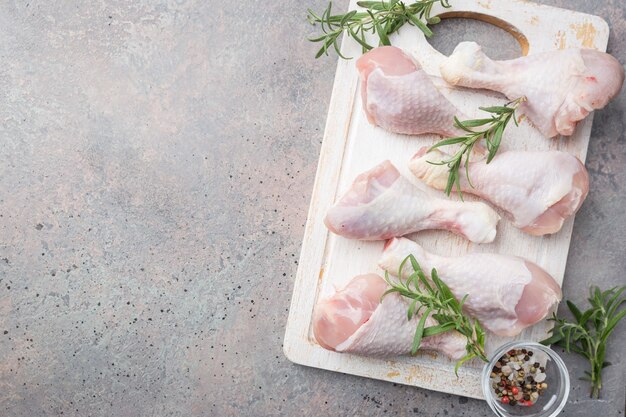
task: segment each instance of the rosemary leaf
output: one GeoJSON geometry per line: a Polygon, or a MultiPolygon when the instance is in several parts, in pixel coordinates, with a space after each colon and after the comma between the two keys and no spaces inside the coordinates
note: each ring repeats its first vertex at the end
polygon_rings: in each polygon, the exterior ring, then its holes
{"type": "Polygon", "coordinates": [[[412,24],[419,28],[425,35],[425,36],[430,37],[434,34],[433,33],[427,25],[427,24],[414,15],[409,14],[408,17],[412,24]]]}
{"type": "Polygon", "coordinates": [[[365,41],[365,33],[370,33],[378,36],[380,45],[391,45],[390,35],[397,32],[407,23],[417,27],[428,37],[432,36],[432,31],[428,26],[439,22],[440,18],[431,15],[433,5],[438,3],[445,8],[450,8],[448,0],[418,0],[410,4],[397,0],[388,1],[360,1],[356,4],[365,10],[365,12],[353,10],[343,14],[332,14],[332,1],[320,16],[309,8],[307,12],[307,21],[313,25],[319,24],[322,34],[308,39],[312,42],[321,42],[323,45],[316,55],[316,59],[323,55],[327,55],[331,45],[341,58],[350,59],[340,54],[339,40],[341,35],[345,33],[357,41],[362,47],[363,52],[373,48],[365,41]]]}
{"type": "Polygon", "coordinates": [[[584,371],[587,376],[583,378],[591,383],[590,397],[598,399],[602,386],[602,369],[611,364],[605,360],[606,348],[610,336],[618,324],[626,315],[626,308],[620,308],[626,301],[622,294],[626,290],[626,286],[602,291],[595,286],[590,289],[588,301],[591,307],[583,312],[572,302],[568,300],[566,303],[575,320],[571,321],[553,315],[549,320],[555,322],[554,327],[550,330],[551,336],[541,342],[546,345],[556,344],[565,348],[567,352],[573,351],[587,358],[590,364],[591,371],[584,371]]]}
{"type": "MultiPolygon", "coordinates": [[[[438,142],[430,148],[430,150],[435,149],[439,147],[455,144],[460,143],[465,141],[465,137],[452,137],[454,138],[449,138],[442,140],[438,142]]],[[[432,164],[440,165],[445,163],[439,162],[429,162],[432,164]]]]}
{"type": "Polygon", "coordinates": [[[429,326],[428,328],[425,328],[422,337],[426,337],[446,332],[447,331],[454,330],[456,326],[452,323],[448,323],[444,325],[429,326]]]}
{"type": "Polygon", "coordinates": [[[428,308],[421,317],[418,323],[415,334],[412,347],[411,354],[415,354],[420,346],[425,326],[425,322],[431,312],[431,308],[428,308]]]}
{"type": "Polygon", "coordinates": [[[465,362],[476,357],[476,354],[472,353],[468,353],[468,354],[459,360],[455,365],[454,372],[458,379],[458,371],[459,369],[462,365],[465,362]]]}
{"type": "MultiPolygon", "coordinates": [[[[463,127],[468,128],[482,126],[486,124],[491,123],[495,120],[491,118],[485,118],[483,119],[478,119],[468,120],[460,122],[460,123],[463,127]]],[[[474,133],[474,131],[467,129],[468,132],[474,133]]]]}
{"type": "Polygon", "coordinates": [[[479,107],[479,109],[488,112],[497,114],[508,113],[509,113],[513,110],[509,107],[505,106],[493,106],[489,107],[479,107]]]}
{"type": "Polygon", "coordinates": [[[467,341],[466,347],[467,355],[458,362],[455,371],[466,361],[475,357],[487,361],[484,344],[485,340],[484,331],[478,321],[470,318],[463,313],[462,307],[468,296],[463,297],[461,301],[457,300],[450,289],[439,277],[435,268],[431,272],[430,279],[427,278],[416,259],[413,255],[409,255],[401,262],[398,273],[398,281],[391,280],[388,272],[385,273],[385,279],[390,287],[381,297],[394,292],[412,301],[408,306],[407,317],[410,320],[417,315],[422,314],[417,325],[412,347],[412,354],[418,350],[423,338],[438,334],[447,331],[454,330],[466,337],[467,341]],[[409,263],[414,272],[407,278],[403,279],[403,270],[409,263]],[[430,316],[439,323],[437,325],[426,327],[424,322],[430,316]]]}
{"type": "Polygon", "coordinates": [[[466,178],[470,186],[472,186],[469,176],[469,158],[475,145],[484,139],[488,153],[486,163],[490,163],[498,152],[505,129],[512,119],[517,124],[515,117],[515,112],[521,103],[525,101],[526,97],[521,97],[508,103],[504,106],[483,107],[479,108],[492,114],[491,118],[485,118],[461,121],[454,116],[454,125],[467,133],[465,136],[443,139],[431,147],[428,151],[444,146],[455,144],[459,144],[459,150],[448,159],[441,161],[428,161],[437,165],[447,165],[449,169],[449,174],[445,192],[449,196],[454,187],[462,200],[461,187],[461,180],[459,170],[465,164],[466,178]],[[474,129],[484,126],[482,130],[474,129]],[[462,161],[465,156],[465,162],[462,161]]]}

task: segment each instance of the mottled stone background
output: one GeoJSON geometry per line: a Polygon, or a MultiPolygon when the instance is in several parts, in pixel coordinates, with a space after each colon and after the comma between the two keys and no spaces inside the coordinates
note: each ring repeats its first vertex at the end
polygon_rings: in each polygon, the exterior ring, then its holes
{"type": "MultiPolygon", "coordinates": [[[[298,366],[284,359],[281,345],[335,69],[335,57],[313,60],[316,47],[304,39],[314,31],[303,20],[307,5],[322,11],[326,0],[288,1],[83,1],[5,1],[0,4],[0,416],[381,416],[489,416],[484,402],[298,366]]],[[[566,297],[582,301],[591,282],[608,286],[625,283],[626,159],[624,115],[626,91],[596,116],[587,165],[591,174],[591,193],[576,221],[564,290],[566,297]]],[[[614,365],[606,370],[604,398],[598,402],[587,399],[587,385],[577,380],[586,366],[574,355],[564,355],[574,381],[566,416],[624,415],[624,350],[626,326],[621,326],[607,355],[614,365]]],[[[461,39],[481,40],[495,56],[516,56],[516,44],[487,25],[446,22],[437,28],[434,44],[446,53],[461,39]]],[[[626,6],[623,1],[552,0],[547,3],[599,14],[611,24],[610,52],[626,62],[626,6]]],[[[336,3],[338,11],[346,8],[347,0],[336,3]]]]}

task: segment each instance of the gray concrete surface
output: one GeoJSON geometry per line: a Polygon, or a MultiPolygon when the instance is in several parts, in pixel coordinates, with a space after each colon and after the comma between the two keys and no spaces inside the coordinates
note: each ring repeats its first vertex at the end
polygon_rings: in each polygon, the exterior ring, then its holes
{"type": "MultiPolygon", "coordinates": [[[[0,416],[429,416],[489,416],[484,402],[297,366],[283,358],[281,345],[335,68],[334,58],[314,60],[315,47],[304,39],[314,31],[303,20],[307,5],[321,11],[325,0],[261,2],[87,0],[79,2],[13,1],[0,3],[0,416]]],[[[626,91],[596,117],[587,166],[591,173],[591,193],[576,222],[564,291],[567,298],[582,301],[591,282],[607,287],[625,282],[626,159],[624,114],[626,91]]],[[[574,382],[565,416],[624,415],[624,349],[626,325],[617,331],[608,355],[614,365],[606,370],[604,399],[589,401],[586,383],[576,380],[586,367],[582,359],[564,354],[574,382]]],[[[626,7],[621,0],[599,2],[554,0],[545,2],[601,15],[612,25],[610,52],[626,62],[626,7]]],[[[446,52],[461,38],[477,39],[502,52],[516,46],[505,38],[493,38],[493,27],[445,22],[433,42],[446,52]]],[[[347,0],[340,0],[336,9],[345,9],[347,0]]]]}

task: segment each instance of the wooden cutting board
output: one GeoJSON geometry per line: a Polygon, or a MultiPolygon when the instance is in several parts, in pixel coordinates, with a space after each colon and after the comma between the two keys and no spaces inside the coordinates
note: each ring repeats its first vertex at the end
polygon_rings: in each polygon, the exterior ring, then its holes
{"type": "MultiPolygon", "coordinates": [[[[464,366],[456,377],[453,371],[454,363],[440,355],[424,353],[385,360],[331,352],[320,347],[312,336],[311,323],[313,308],[319,298],[331,295],[356,275],[372,272],[383,273],[377,265],[384,242],[363,242],[345,239],[329,233],[322,221],[328,209],[346,190],[358,174],[389,158],[408,179],[414,180],[407,168],[407,162],[420,147],[432,144],[439,138],[433,135],[413,137],[392,134],[368,123],[362,109],[355,60],[339,60],[305,233],[284,342],[284,351],[287,358],[298,364],[421,387],[476,398],[483,398],[479,383],[482,364],[477,362],[464,366]]],[[[600,17],[523,1],[499,0],[451,0],[452,9],[444,9],[437,5],[433,10],[433,16],[474,18],[498,25],[513,34],[520,43],[524,54],[574,47],[587,47],[605,51],[609,34],[608,24],[600,17]]],[[[522,256],[540,265],[562,284],[574,218],[567,221],[559,233],[545,237],[532,237],[521,232],[504,219],[499,223],[497,239],[491,244],[477,245],[451,233],[440,231],[422,232],[409,236],[434,253],[453,256],[473,252],[488,252],[522,256]]],[[[502,149],[548,150],[557,149],[568,151],[585,161],[592,123],[592,115],[579,124],[574,135],[568,138],[546,139],[525,120],[518,129],[512,125],[506,130],[502,149]]],[[[391,39],[392,44],[412,54],[430,75],[439,76],[439,65],[445,57],[431,46],[419,30],[407,26],[391,39]]],[[[501,105],[507,100],[497,93],[444,87],[441,92],[470,117],[483,117],[478,106],[501,105]]],[[[517,339],[538,341],[544,338],[551,325],[544,321],[524,331],[517,339]]],[[[344,38],[342,52],[347,56],[358,57],[362,51],[353,40],[344,38]]],[[[489,335],[487,342],[488,353],[509,339],[489,335]]],[[[356,0],[351,0],[350,9],[356,9],[356,0]]]]}

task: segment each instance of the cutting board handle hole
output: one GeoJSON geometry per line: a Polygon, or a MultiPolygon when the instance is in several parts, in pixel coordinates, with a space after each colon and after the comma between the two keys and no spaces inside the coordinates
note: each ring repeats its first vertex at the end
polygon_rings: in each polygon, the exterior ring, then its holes
{"type": "Polygon", "coordinates": [[[448,57],[459,42],[471,40],[481,44],[487,55],[495,59],[510,59],[527,55],[529,48],[529,43],[527,38],[519,29],[505,21],[493,16],[475,12],[455,11],[440,14],[441,22],[435,26],[434,36],[428,40],[432,47],[448,57]],[[494,34],[493,25],[498,28],[494,34]],[[515,48],[517,43],[520,49],[515,48]]]}

